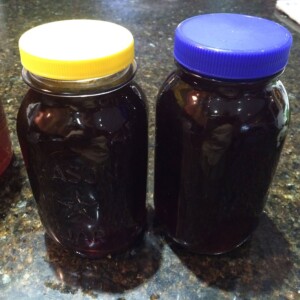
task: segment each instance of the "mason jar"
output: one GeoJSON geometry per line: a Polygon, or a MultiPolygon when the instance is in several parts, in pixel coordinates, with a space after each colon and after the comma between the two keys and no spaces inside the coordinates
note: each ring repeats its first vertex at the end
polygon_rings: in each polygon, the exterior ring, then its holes
{"type": "Polygon", "coordinates": [[[125,28],[113,23],[95,20],[67,20],[40,25],[26,32],[21,36],[19,43],[21,60],[23,67],[22,76],[29,89],[23,100],[18,114],[17,131],[30,182],[41,220],[49,236],[64,247],[84,256],[93,258],[125,250],[142,236],[146,225],[146,210],[145,206],[147,167],[147,114],[145,97],[140,87],[133,80],[137,69],[134,57],[134,42],[132,34],[125,28]]]}

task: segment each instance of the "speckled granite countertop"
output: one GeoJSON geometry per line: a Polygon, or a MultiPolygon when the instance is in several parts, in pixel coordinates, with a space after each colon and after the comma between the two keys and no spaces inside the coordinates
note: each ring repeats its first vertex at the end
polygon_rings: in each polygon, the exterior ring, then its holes
{"type": "Polygon", "coordinates": [[[170,299],[174,300],[195,299],[300,299],[300,243],[299,222],[300,204],[299,198],[300,186],[300,105],[297,99],[300,92],[300,62],[299,58],[300,38],[298,27],[283,16],[274,12],[275,2],[268,0],[205,1],[181,0],[88,0],[82,1],[0,0],[0,80],[1,98],[6,111],[15,151],[15,161],[0,183],[0,299],[112,299],[119,300],[170,299]],[[113,21],[130,29],[135,36],[137,59],[140,67],[137,80],[143,87],[148,96],[150,111],[150,160],[148,201],[151,208],[153,185],[154,103],[158,88],[169,72],[174,68],[172,56],[173,32],[178,23],[189,16],[210,12],[233,12],[257,15],[288,23],[294,37],[294,45],[289,65],[282,78],[289,93],[292,110],[292,125],[270,193],[267,205],[259,226],[250,241],[230,254],[217,257],[199,256],[187,253],[165,243],[151,226],[141,245],[117,257],[91,261],[73,256],[54,244],[46,238],[38,216],[21,157],[15,130],[16,113],[26,88],[20,76],[21,72],[17,47],[18,38],[25,30],[45,22],[71,18],[93,18],[113,21]]]}

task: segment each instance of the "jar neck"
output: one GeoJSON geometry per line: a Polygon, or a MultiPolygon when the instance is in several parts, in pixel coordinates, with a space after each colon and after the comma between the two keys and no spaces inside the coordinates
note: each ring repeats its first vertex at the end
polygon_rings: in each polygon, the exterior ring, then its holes
{"type": "Polygon", "coordinates": [[[39,76],[34,74],[23,68],[22,72],[22,76],[25,83],[33,89],[37,91],[45,94],[49,94],[57,96],[69,97],[87,95],[87,96],[103,94],[119,89],[125,85],[132,80],[135,75],[137,69],[137,65],[135,59],[130,66],[123,70],[117,73],[108,76],[96,78],[80,80],[71,80],[73,81],[51,79],[39,76]]]}
{"type": "Polygon", "coordinates": [[[181,77],[183,80],[187,80],[188,82],[192,82],[196,85],[204,85],[207,87],[223,86],[226,87],[234,87],[238,86],[241,88],[245,87],[246,89],[251,87],[255,88],[268,85],[271,82],[277,79],[284,71],[283,70],[275,74],[268,77],[255,79],[242,79],[238,80],[228,79],[212,78],[203,76],[192,71],[187,69],[175,61],[177,67],[181,77]]]}

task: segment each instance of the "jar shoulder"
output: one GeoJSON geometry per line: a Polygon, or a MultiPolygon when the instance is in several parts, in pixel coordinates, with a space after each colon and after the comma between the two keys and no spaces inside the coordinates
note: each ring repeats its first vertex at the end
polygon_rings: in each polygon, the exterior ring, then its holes
{"type": "Polygon", "coordinates": [[[133,82],[120,89],[104,94],[89,96],[67,97],[62,97],[44,94],[38,92],[32,89],[29,89],[23,100],[19,110],[17,126],[19,132],[25,130],[38,131],[50,135],[57,135],[61,137],[65,137],[75,132],[85,134],[113,133],[127,126],[131,127],[138,123],[147,123],[147,111],[145,95],[139,85],[133,82]]]}
{"type": "Polygon", "coordinates": [[[45,93],[41,91],[31,88],[29,88],[27,92],[23,98],[21,105],[27,105],[38,102],[51,105],[64,106],[71,105],[81,107],[83,108],[93,106],[101,106],[104,102],[108,105],[115,105],[117,100],[121,101],[124,98],[126,98],[127,102],[140,102],[142,106],[145,106],[146,101],[146,97],[141,87],[134,80],[122,87],[117,89],[99,93],[91,94],[81,94],[75,95],[55,94],[45,93]]]}
{"type": "Polygon", "coordinates": [[[226,83],[222,84],[185,76],[178,70],[170,74],[160,90],[157,101],[157,112],[158,116],[167,112],[169,116],[172,115],[179,115],[182,117],[191,118],[202,125],[205,120],[223,120],[224,122],[236,120],[242,123],[252,122],[275,122],[285,124],[289,121],[290,111],[287,93],[281,81],[276,78],[265,83],[237,84],[226,83]]]}

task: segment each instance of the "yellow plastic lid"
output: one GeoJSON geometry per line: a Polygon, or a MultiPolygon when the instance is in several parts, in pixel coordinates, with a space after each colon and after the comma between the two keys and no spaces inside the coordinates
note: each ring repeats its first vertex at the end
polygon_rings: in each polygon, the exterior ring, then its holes
{"type": "Polygon", "coordinates": [[[117,73],[130,65],[134,59],[134,42],[133,37],[129,30],[119,25],[108,22],[96,20],[65,20],[45,24],[35,27],[29,30],[22,35],[19,41],[19,47],[22,65],[27,70],[36,75],[51,79],[66,80],[78,80],[102,77],[117,73]]]}

